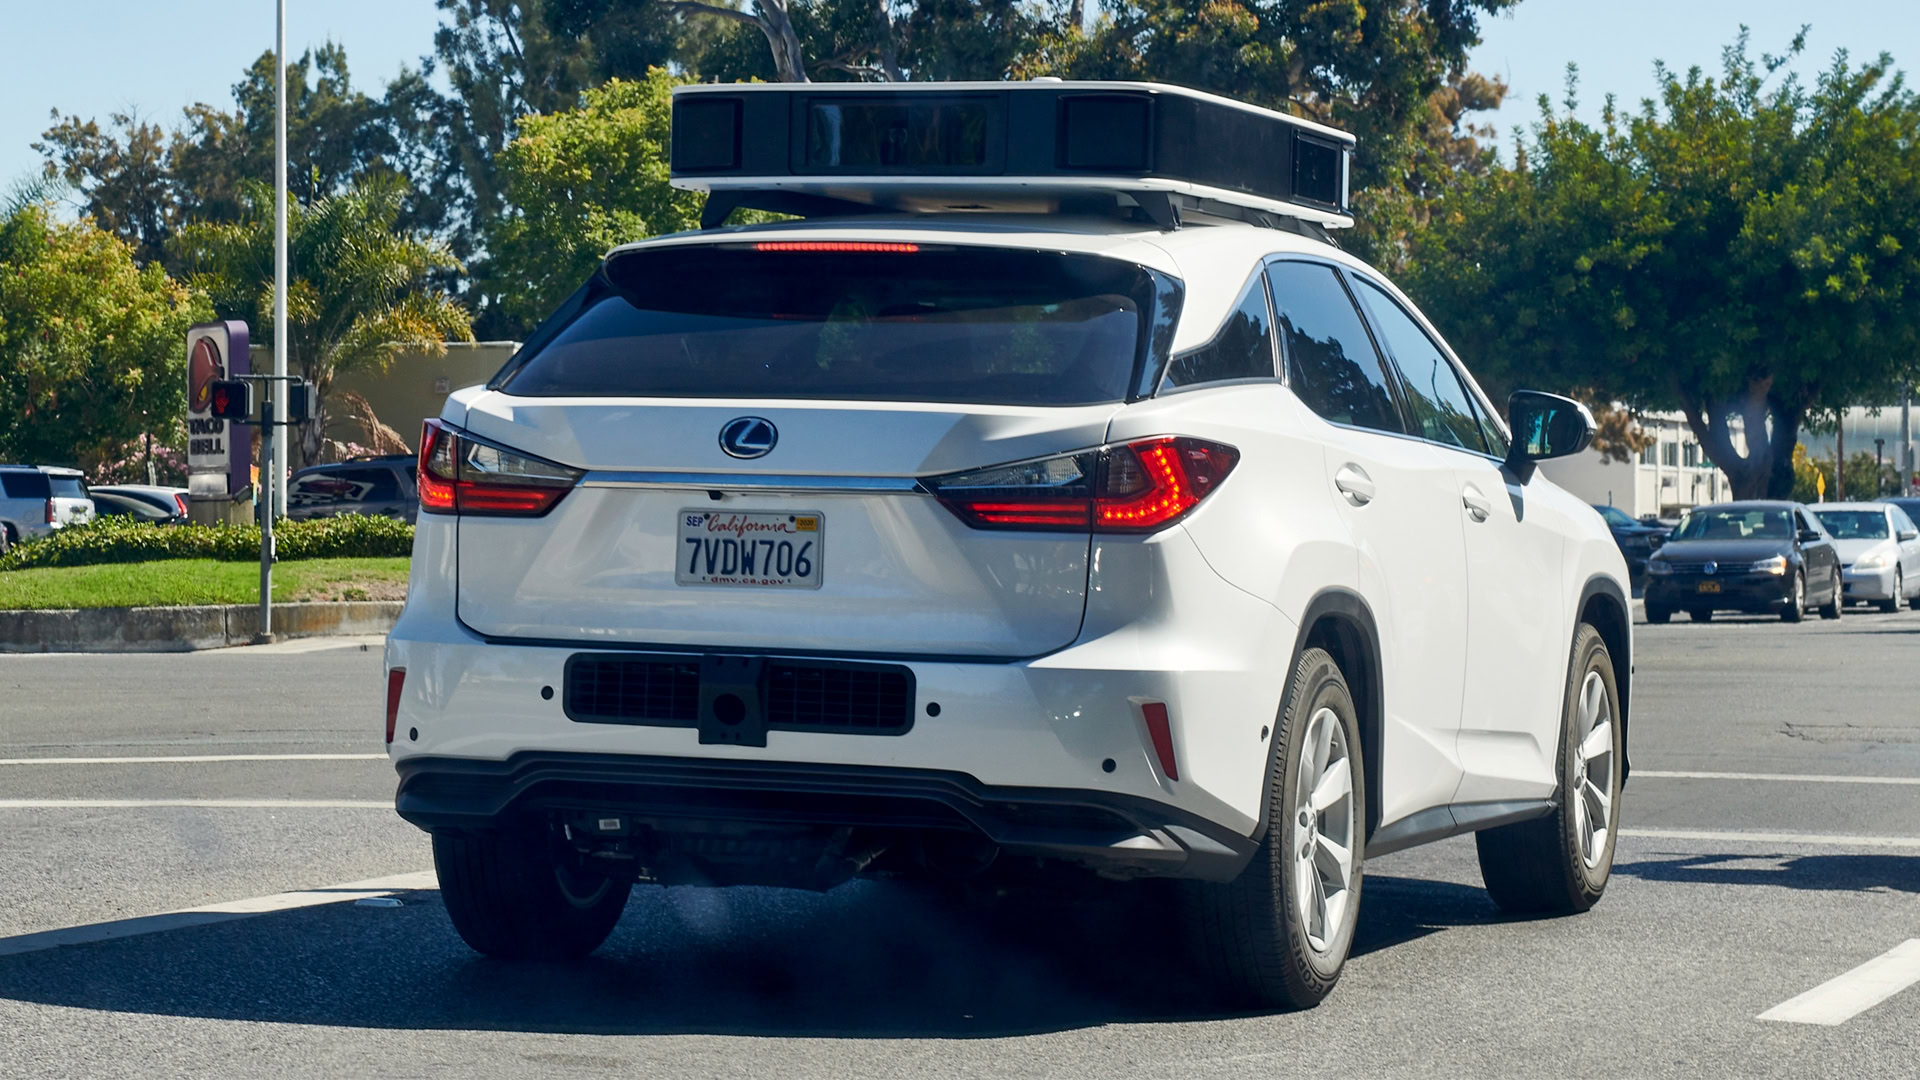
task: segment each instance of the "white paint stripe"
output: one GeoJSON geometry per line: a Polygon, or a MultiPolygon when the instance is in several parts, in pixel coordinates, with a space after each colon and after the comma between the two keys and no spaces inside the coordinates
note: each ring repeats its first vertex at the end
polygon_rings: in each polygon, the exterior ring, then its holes
{"type": "Polygon", "coordinates": [[[433,872],[418,872],[343,884],[317,890],[295,891],[179,910],[171,912],[0,938],[0,957],[119,939],[233,920],[255,915],[387,895],[396,891],[438,888],[433,872]]]}
{"type": "Polygon", "coordinates": [[[155,808],[262,809],[379,809],[392,810],[394,804],[388,800],[211,799],[0,799],[0,809],[132,809],[155,808]]]}
{"type": "Polygon", "coordinates": [[[1630,773],[1633,779],[1647,778],[1779,782],[1837,783],[1848,784],[1920,786],[1920,777],[1889,777],[1813,774],[1779,774],[1732,772],[1670,771],[1635,769],[1630,773]]]}
{"type": "Polygon", "coordinates": [[[1920,939],[1910,939],[1881,955],[1817,987],[1761,1013],[1758,1020],[1835,1026],[1841,1024],[1920,981],[1920,939]]]}
{"type": "Polygon", "coordinates": [[[252,754],[96,757],[44,757],[0,759],[0,766],[62,765],[67,766],[90,765],[168,764],[236,762],[335,761],[384,760],[388,757],[383,753],[312,753],[308,754],[252,754]]]}
{"type": "Polygon", "coordinates": [[[1869,847],[1920,848],[1920,837],[1726,831],[1626,828],[1618,831],[1622,837],[1661,840],[1695,840],[1700,841],[1850,847],[1869,847]]]}

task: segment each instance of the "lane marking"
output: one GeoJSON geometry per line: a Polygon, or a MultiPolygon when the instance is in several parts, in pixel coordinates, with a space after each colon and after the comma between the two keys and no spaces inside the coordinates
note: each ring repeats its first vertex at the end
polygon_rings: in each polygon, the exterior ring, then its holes
{"type": "Polygon", "coordinates": [[[1833,1026],[1841,1024],[1920,981],[1920,939],[1909,939],[1885,953],[1760,1014],[1758,1020],[1833,1026]]]}
{"type": "Polygon", "coordinates": [[[130,809],[153,808],[270,809],[393,809],[392,800],[260,799],[0,799],[0,809],[130,809]]]}
{"type": "Polygon", "coordinates": [[[0,759],[0,766],[61,765],[73,766],[84,765],[167,764],[237,762],[334,761],[385,760],[388,756],[383,753],[303,753],[299,754],[235,754],[213,755],[138,756],[80,757],[41,757],[0,759]]]}
{"type": "Polygon", "coordinates": [[[1633,778],[1647,778],[1785,782],[1833,783],[1881,785],[1920,786],[1920,777],[1892,777],[1821,774],[1780,774],[1733,772],[1669,771],[1635,769],[1630,773],[1633,778]]]}
{"type": "Polygon", "coordinates": [[[0,938],[0,957],[119,939],[240,919],[263,914],[389,895],[397,891],[438,889],[436,874],[425,871],[354,882],[313,890],[295,891],[182,909],[170,912],[0,938]]]}
{"type": "Polygon", "coordinates": [[[0,766],[57,765],[99,765],[246,762],[387,760],[388,754],[369,751],[364,753],[219,754],[191,755],[72,757],[37,757],[0,759],[0,766]]]}
{"type": "Polygon", "coordinates": [[[1617,831],[1623,837],[1644,839],[1808,845],[1817,846],[1920,848],[1920,837],[1726,831],[1646,828],[1625,828],[1617,831]]]}

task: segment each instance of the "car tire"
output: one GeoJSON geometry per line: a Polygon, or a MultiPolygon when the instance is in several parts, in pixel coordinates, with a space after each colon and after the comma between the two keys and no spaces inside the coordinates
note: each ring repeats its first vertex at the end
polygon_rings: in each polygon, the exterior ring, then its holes
{"type": "Polygon", "coordinates": [[[1890,599],[1880,602],[1880,608],[1883,613],[1894,614],[1900,611],[1902,599],[1905,595],[1905,588],[1902,568],[1897,566],[1890,599]]]}
{"type": "Polygon", "coordinates": [[[604,943],[622,914],[632,883],[587,874],[571,868],[543,827],[517,827],[485,833],[436,832],[433,836],[433,854],[444,904],[457,933],[471,948],[487,956],[516,961],[576,960],[604,943]]]}
{"type": "Polygon", "coordinates": [[[1832,576],[1829,600],[1817,610],[1823,620],[1836,620],[1842,617],[1843,606],[1842,597],[1843,590],[1840,572],[1836,570],[1832,576]]]}
{"type": "Polygon", "coordinates": [[[1689,612],[1690,621],[1704,623],[1712,621],[1713,615],[1712,609],[1696,609],[1689,612]]]}
{"type": "Polygon", "coordinates": [[[1672,612],[1666,609],[1648,606],[1645,610],[1646,621],[1650,624],[1665,624],[1669,622],[1672,612]]]}
{"type": "Polygon", "coordinates": [[[1792,591],[1787,600],[1787,606],[1782,610],[1781,617],[1783,621],[1791,623],[1801,622],[1805,615],[1806,591],[1804,573],[1796,571],[1794,575],[1792,591]]]}
{"type": "Polygon", "coordinates": [[[1614,665],[1605,643],[1595,628],[1583,622],[1575,634],[1556,765],[1560,792],[1555,811],[1547,816],[1479,832],[1476,837],[1479,864],[1488,894],[1503,911],[1515,914],[1571,914],[1588,910],[1601,898],[1610,877],[1616,836],[1624,757],[1624,728],[1620,722],[1614,665]],[[1605,772],[1596,783],[1595,764],[1605,772]]]}
{"type": "Polygon", "coordinates": [[[1257,851],[1235,880],[1225,883],[1183,882],[1195,959],[1208,980],[1238,1007],[1309,1008],[1321,1002],[1335,986],[1351,945],[1359,910],[1365,842],[1366,777],[1355,704],[1339,666],[1324,649],[1307,649],[1296,666],[1289,699],[1280,716],[1268,784],[1268,826],[1257,851]],[[1338,852],[1344,846],[1346,887],[1329,893],[1326,886],[1342,872],[1338,852]],[[1311,788],[1306,785],[1309,772],[1320,778],[1311,788]]]}

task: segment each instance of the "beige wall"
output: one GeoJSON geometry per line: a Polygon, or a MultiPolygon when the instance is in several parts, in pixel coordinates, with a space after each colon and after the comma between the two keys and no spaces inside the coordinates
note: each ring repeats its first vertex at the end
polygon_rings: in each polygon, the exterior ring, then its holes
{"type": "MultiPolygon", "coordinates": [[[[518,342],[481,342],[477,343],[447,343],[445,354],[437,356],[408,353],[398,356],[384,372],[360,371],[335,379],[333,392],[348,390],[364,395],[378,418],[416,448],[423,420],[438,416],[449,393],[463,387],[483,383],[494,375],[518,347],[518,342]]],[[[344,408],[336,400],[329,403],[327,438],[366,445],[369,439],[359,423],[344,417],[344,408]]],[[[271,368],[271,351],[262,345],[250,349],[255,372],[271,368]]]]}

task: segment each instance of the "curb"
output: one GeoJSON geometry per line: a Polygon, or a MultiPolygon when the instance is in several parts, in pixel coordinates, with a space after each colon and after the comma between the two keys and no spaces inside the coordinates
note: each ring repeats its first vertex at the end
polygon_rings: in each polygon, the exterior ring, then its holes
{"type": "MultiPolygon", "coordinates": [[[[192,606],[0,611],[0,653],[101,652],[180,652],[251,644],[259,625],[258,605],[192,606]]],[[[371,635],[389,632],[404,605],[397,601],[346,601],[273,604],[271,609],[275,639],[336,635],[371,635]]]]}

